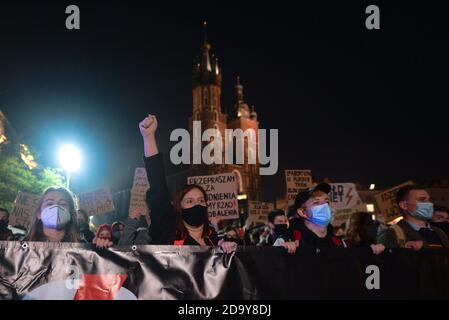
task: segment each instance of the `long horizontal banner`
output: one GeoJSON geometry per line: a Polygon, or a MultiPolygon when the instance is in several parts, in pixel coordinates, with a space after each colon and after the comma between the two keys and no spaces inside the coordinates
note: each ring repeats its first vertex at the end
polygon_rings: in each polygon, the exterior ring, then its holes
{"type": "Polygon", "coordinates": [[[449,298],[449,250],[439,249],[422,251],[418,253],[402,249],[388,251],[379,256],[374,256],[368,248],[345,249],[341,248],[322,251],[300,251],[295,254],[287,254],[283,248],[267,247],[240,247],[235,254],[222,254],[215,248],[205,248],[185,246],[143,246],[115,248],[110,250],[98,250],[86,244],[0,242],[0,299],[64,299],[68,300],[99,299],[296,299],[384,299],[449,298]]]}

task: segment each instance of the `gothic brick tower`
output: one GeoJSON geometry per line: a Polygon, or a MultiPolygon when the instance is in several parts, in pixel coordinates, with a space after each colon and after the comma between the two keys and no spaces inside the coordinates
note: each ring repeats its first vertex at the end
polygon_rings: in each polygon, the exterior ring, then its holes
{"type": "MultiPolygon", "coordinates": [[[[261,181],[259,173],[259,159],[257,159],[258,130],[259,126],[254,108],[250,109],[244,101],[243,92],[243,87],[240,83],[240,79],[237,76],[237,83],[235,87],[235,103],[233,113],[229,115],[222,111],[221,104],[221,93],[222,75],[219,67],[218,60],[211,51],[211,45],[208,43],[205,29],[204,41],[201,50],[201,54],[195,62],[193,68],[193,87],[192,91],[193,99],[193,111],[192,115],[189,119],[189,132],[193,138],[193,121],[201,121],[201,134],[207,129],[218,129],[222,137],[222,145],[225,146],[225,129],[240,129],[244,132],[248,129],[253,129],[255,133],[256,147],[250,151],[256,153],[256,164],[248,164],[248,139],[244,137],[242,142],[244,147],[244,164],[225,164],[224,157],[224,153],[222,164],[191,164],[189,170],[189,175],[208,175],[226,172],[233,172],[237,175],[239,183],[239,193],[246,194],[249,200],[260,200],[260,195],[261,181]]],[[[234,138],[234,149],[233,154],[236,155],[236,146],[237,142],[234,138]]],[[[203,147],[210,142],[202,142],[203,147]]],[[[204,26],[206,29],[206,22],[204,26]]]]}

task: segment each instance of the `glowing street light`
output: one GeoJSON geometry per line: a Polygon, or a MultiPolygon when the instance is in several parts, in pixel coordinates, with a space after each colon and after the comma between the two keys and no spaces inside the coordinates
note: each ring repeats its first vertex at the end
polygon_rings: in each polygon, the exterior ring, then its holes
{"type": "Polygon", "coordinates": [[[72,145],[64,145],[59,151],[59,159],[62,166],[66,171],[67,173],[67,188],[69,188],[70,182],[70,175],[72,171],[76,171],[80,167],[80,163],[81,159],[79,150],[74,146],[72,145]]]}
{"type": "Polygon", "coordinates": [[[374,190],[375,188],[375,184],[370,184],[369,190],[374,190]]]}

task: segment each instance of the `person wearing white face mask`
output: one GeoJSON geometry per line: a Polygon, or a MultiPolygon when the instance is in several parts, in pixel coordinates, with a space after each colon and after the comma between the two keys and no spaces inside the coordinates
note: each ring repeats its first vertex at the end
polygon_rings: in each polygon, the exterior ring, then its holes
{"type": "Polygon", "coordinates": [[[80,242],[77,228],[75,204],[72,194],[70,191],[64,188],[48,188],[43,194],[37,209],[25,241],[38,241],[61,242],[80,242]]]}
{"type": "Polygon", "coordinates": [[[430,200],[430,196],[425,189],[416,185],[408,185],[399,190],[396,197],[396,202],[402,213],[403,219],[396,224],[382,232],[378,238],[378,242],[383,244],[388,248],[409,248],[416,251],[422,248],[449,248],[449,240],[446,234],[440,229],[429,224],[433,214],[433,204],[430,200]]]}

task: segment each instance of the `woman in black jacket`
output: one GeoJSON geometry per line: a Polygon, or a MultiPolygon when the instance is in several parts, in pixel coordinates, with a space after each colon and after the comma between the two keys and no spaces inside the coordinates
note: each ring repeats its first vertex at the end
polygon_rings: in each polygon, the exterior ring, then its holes
{"type": "Polygon", "coordinates": [[[119,244],[123,245],[136,244],[163,244],[186,245],[214,246],[219,245],[226,252],[231,252],[235,250],[237,245],[233,242],[219,241],[216,231],[210,226],[207,208],[207,195],[203,188],[197,185],[189,185],[178,191],[174,204],[172,204],[167,186],[163,162],[163,155],[159,152],[155,138],[155,134],[158,124],[155,116],[150,115],[138,125],[144,141],[145,166],[150,186],[147,196],[147,201],[150,211],[151,223],[147,232],[139,220],[129,218],[125,223],[124,234],[119,244]]]}

